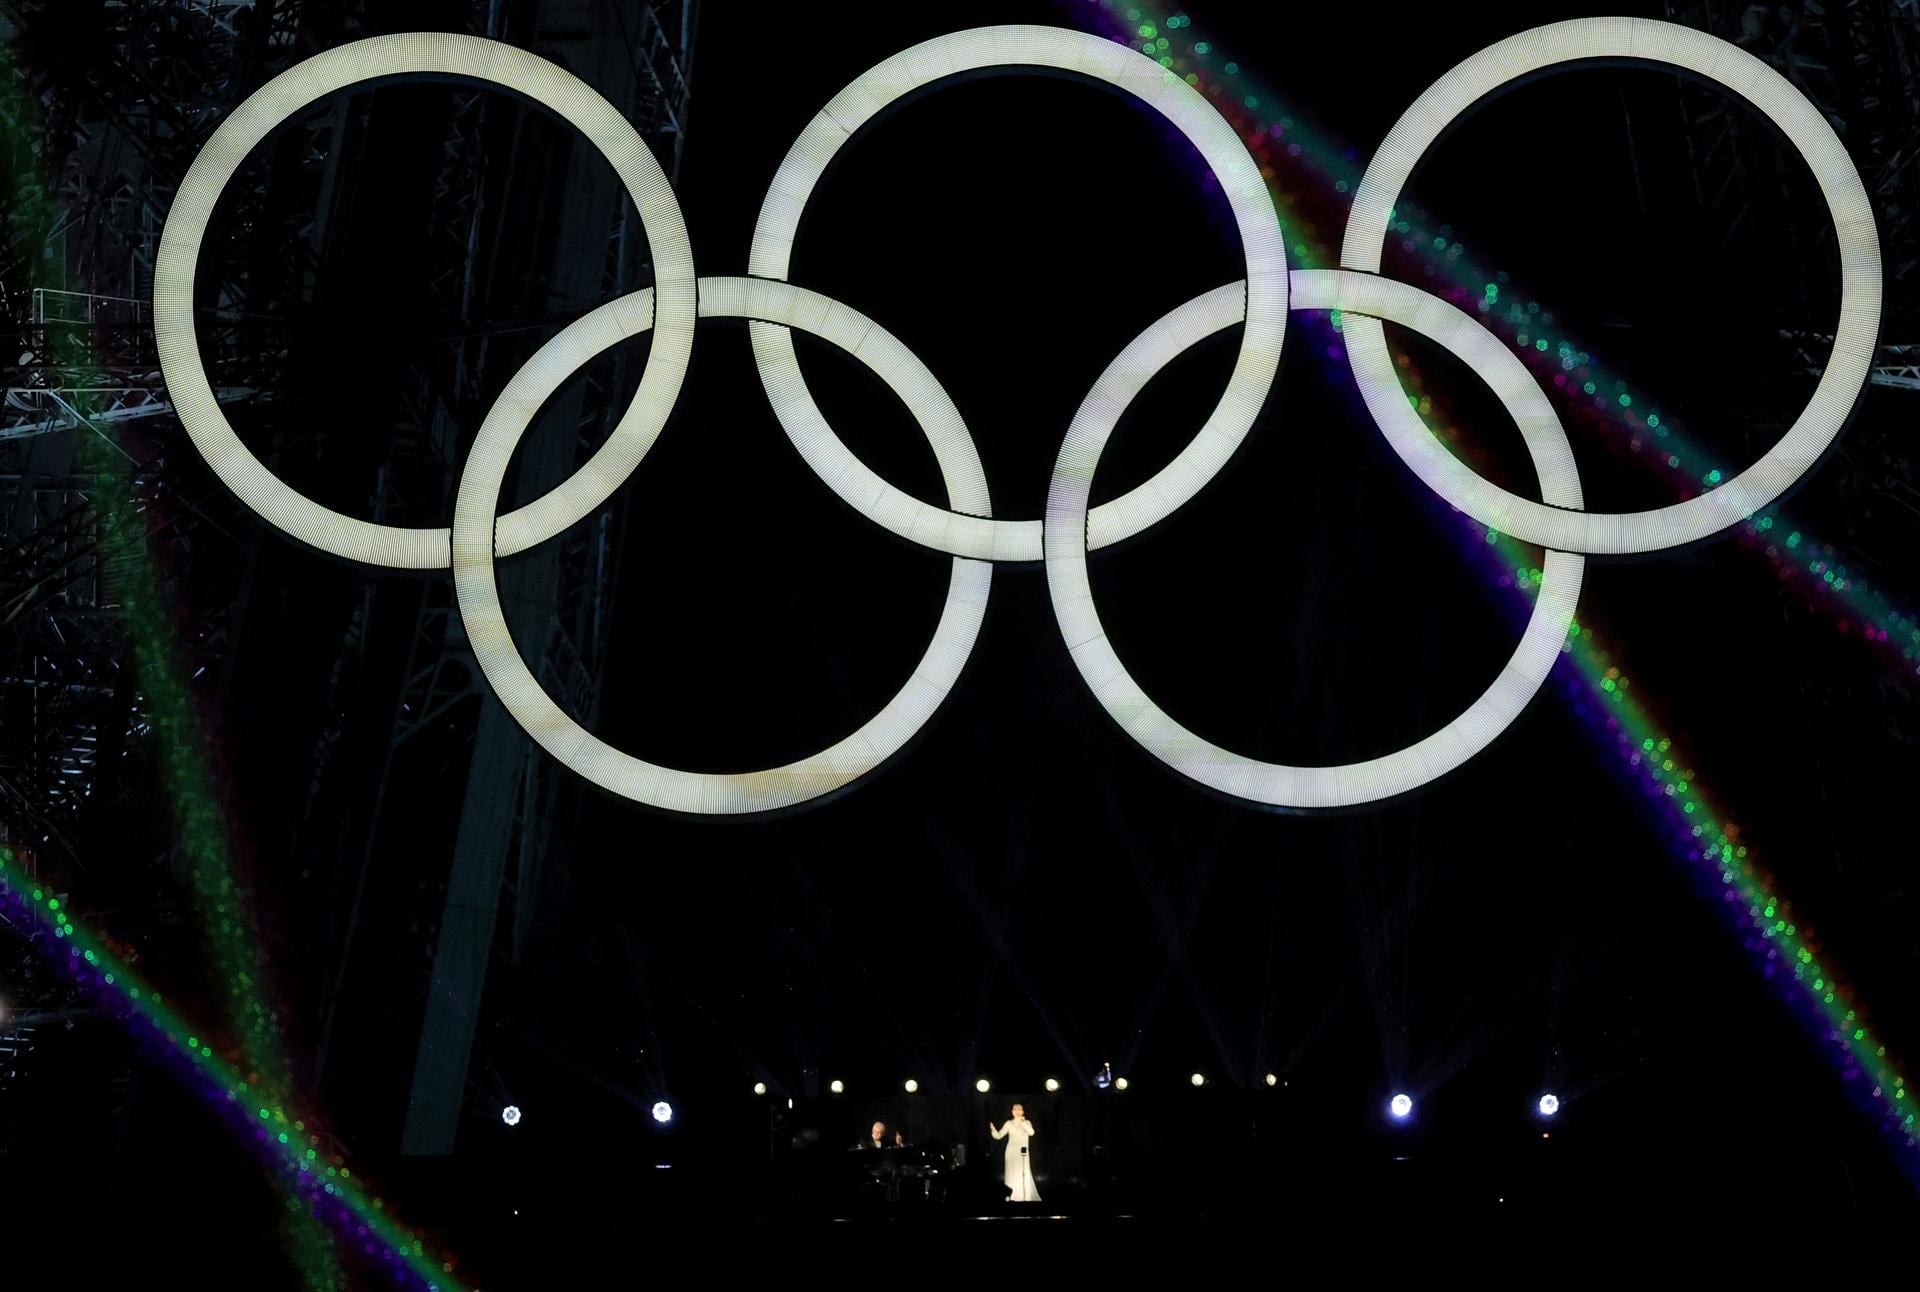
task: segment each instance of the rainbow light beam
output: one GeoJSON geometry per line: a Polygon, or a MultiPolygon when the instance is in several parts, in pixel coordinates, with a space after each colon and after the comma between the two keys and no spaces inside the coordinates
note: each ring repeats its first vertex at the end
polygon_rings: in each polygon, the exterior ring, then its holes
{"type": "MultiPolygon", "coordinates": [[[[94,493],[102,549],[122,555],[121,602],[131,657],[149,722],[159,735],[158,748],[179,849],[187,864],[199,920],[222,990],[222,1002],[249,1071],[283,1100],[292,1090],[292,1074],[276,1011],[268,997],[269,975],[253,926],[251,898],[240,877],[195,696],[189,684],[128,454],[105,426],[90,419],[84,400],[67,408],[92,435],[76,435],[76,463],[97,470],[99,483],[94,493]]],[[[13,209],[15,231],[28,248],[52,250],[54,229],[60,225],[54,195],[58,188],[45,177],[33,101],[21,91],[24,79],[5,74],[6,94],[0,94],[0,144],[8,158],[4,179],[13,209]]],[[[335,1292],[344,1285],[325,1233],[296,1199],[288,1199],[286,1239],[309,1292],[335,1292]]],[[[51,357],[63,368],[85,372],[97,367],[82,337],[64,328],[50,333],[51,357]]],[[[30,256],[53,286],[66,288],[67,266],[60,256],[30,256]]],[[[12,50],[0,47],[0,74],[11,71],[12,50]]]]}
{"type": "MultiPolygon", "coordinates": [[[[1677,493],[1689,497],[1716,487],[1730,474],[1715,456],[1688,439],[1678,424],[1555,327],[1555,315],[1540,301],[1517,296],[1508,276],[1475,263],[1450,224],[1431,225],[1414,204],[1402,201],[1392,227],[1400,251],[1420,257],[1425,274],[1452,282],[1435,293],[1472,313],[1515,348],[1534,371],[1571,396],[1584,421],[1602,428],[1677,493]]],[[[1307,268],[1332,266],[1338,237],[1300,209],[1299,196],[1277,183],[1281,169],[1308,173],[1322,184],[1317,196],[1333,204],[1357,186],[1362,167],[1356,152],[1316,133],[1280,97],[1194,31],[1191,16],[1125,0],[1079,0],[1075,12],[1094,6],[1107,21],[1107,36],[1149,55],[1203,92],[1240,133],[1267,178],[1291,237],[1289,249],[1307,268]]],[[[1920,674],[1920,616],[1848,568],[1842,551],[1795,522],[1777,505],[1759,510],[1739,528],[1745,544],[1762,555],[1782,579],[1793,583],[1836,617],[1836,630],[1875,646],[1890,668],[1905,675],[1920,674]]],[[[1345,226],[1343,202],[1333,224],[1345,226]]]]}
{"type": "Polygon", "coordinates": [[[284,1102],[273,1100],[219,1056],[196,1028],[191,1026],[102,939],[76,923],[47,880],[34,881],[10,847],[0,846],[0,900],[29,925],[51,926],[52,939],[34,938],[57,967],[97,993],[103,1005],[136,1036],[156,1041],[161,1049],[197,1078],[193,1087],[237,1127],[245,1127],[288,1191],[306,1202],[314,1214],[331,1222],[349,1246],[374,1259],[401,1284],[422,1286],[430,1292],[464,1292],[464,1285],[454,1277],[451,1256],[436,1262],[427,1256],[424,1241],[389,1217],[383,1204],[357,1183],[341,1158],[324,1159],[320,1139],[304,1119],[290,1119],[284,1102]]]}
{"type": "MultiPolygon", "coordinates": [[[[1662,802],[1668,847],[1717,898],[1748,949],[1839,1065],[1846,1086],[1875,1118],[1911,1177],[1920,1183],[1920,1156],[1913,1105],[1904,1077],[1864,1020],[1865,1012],[1816,943],[1811,930],[1795,922],[1774,878],[1758,865],[1737,824],[1715,808],[1670,735],[1659,730],[1646,708],[1629,698],[1630,681],[1583,620],[1577,620],[1562,656],[1569,666],[1563,690],[1625,778],[1662,802]]],[[[1205,93],[1248,142],[1284,216],[1298,205],[1278,182],[1277,146],[1292,160],[1307,156],[1339,195],[1350,191],[1360,174],[1354,153],[1337,149],[1282,112],[1279,100],[1229,61],[1212,72],[1213,46],[1192,33],[1192,17],[1110,0],[1084,0],[1113,16],[1125,12],[1128,24],[1108,34],[1150,55],[1205,93]]],[[[1758,512],[1744,528],[1783,575],[1805,576],[1858,619],[1857,635],[1893,648],[1907,667],[1920,655],[1920,630],[1915,619],[1831,561],[1832,549],[1784,523],[1778,507],[1758,512]],[[1788,528],[1784,541],[1766,536],[1788,528]]],[[[1603,392],[1590,355],[1512,328],[1513,342],[1530,361],[1551,351],[1560,365],[1555,387],[1577,378],[1595,421],[1643,435],[1645,424],[1680,457],[1679,433],[1652,411],[1642,420],[1623,381],[1603,392]]],[[[1492,563],[1496,579],[1524,609],[1541,577],[1531,548],[1446,509],[1473,537],[1468,545],[1492,563]]],[[[1302,220],[1287,226],[1296,235],[1289,249],[1303,268],[1326,267],[1334,261],[1316,225],[1302,220]]],[[[1407,240],[1442,253],[1440,265],[1460,266],[1465,253],[1446,225],[1446,233],[1407,240]]],[[[1515,323],[1492,308],[1506,275],[1481,290],[1483,322],[1515,323]]],[[[1467,457],[1459,429],[1434,425],[1436,435],[1467,457]]],[[[1414,393],[1409,403],[1432,423],[1436,408],[1431,398],[1414,393]]],[[[1553,323],[1535,302],[1520,315],[1537,327],[1553,323]]],[[[1340,359],[1338,335],[1316,351],[1340,359]]],[[[1396,232],[1414,234],[1405,212],[1396,212],[1396,232]]],[[[1458,274],[1471,283],[1487,277],[1469,264],[1458,274]]],[[[1402,372],[1417,392],[1417,375],[1403,355],[1402,372]]],[[[1712,488],[1719,472],[1709,469],[1700,484],[1712,488]]]]}

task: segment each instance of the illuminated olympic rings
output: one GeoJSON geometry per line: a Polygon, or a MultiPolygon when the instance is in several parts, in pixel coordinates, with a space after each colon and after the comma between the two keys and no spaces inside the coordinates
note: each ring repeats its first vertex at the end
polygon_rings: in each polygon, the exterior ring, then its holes
{"type": "Polygon", "coordinates": [[[1458,64],[1422,95],[1390,132],[1355,193],[1339,270],[1288,271],[1282,229],[1263,179],[1232,126],[1184,81],[1128,47],[1069,30],[1021,25],[976,29],[928,41],[878,64],[834,97],[803,130],[774,176],[754,231],[747,277],[696,277],[686,227],[668,181],[632,127],[594,91],[554,65],[510,46],[453,34],[415,33],[353,42],[298,64],[252,95],[214,132],[180,186],[156,258],[154,307],[161,368],[181,422],[217,474],[256,513],[301,541],[338,556],[386,568],[451,568],[473,653],[506,709],[549,754],[608,791],[657,807],[694,814],[744,814],[797,805],[852,783],[902,747],[948,696],[974,646],[996,561],[1043,561],[1056,616],[1073,660],[1099,703],[1136,742],[1180,773],[1230,795],[1275,808],[1323,808],[1370,802],[1410,790],[1464,763],[1507,727],[1538,691],[1569,633],[1586,553],[1652,552],[1717,533],[1774,500],[1804,474],[1838,434],[1868,375],[1882,305],[1878,239],[1861,178],[1828,124],[1794,87],[1747,52],[1697,31],[1651,20],[1596,17],[1521,32],[1458,64]],[[1639,60],[1688,70],[1739,94],[1776,124],[1806,160],[1835,222],[1843,285],[1834,349],[1807,409],[1762,459],[1712,492],[1663,509],[1613,514],[1585,512],[1571,449],[1553,408],[1522,363],[1477,321],[1429,293],[1376,275],[1392,208],[1422,153],[1448,124],[1492,90],[1526,74],[1595,58],[1639,60]],[[279,481],[240,441],[216,403],[197,346],[193,301],[197,260],[219,197],[248,154],[282,121],[327,94],[380,78],[420,74],[480,80],[534,99],[582,131],[611,165],[637,206],[655,266],[655,286],[596,308],[545,344],[514,377],[481,424],[460,479],[451,529],[407,529],[361,521],[323,507],[279,481]],[[1277,370],[1289,309],[1342,310],[1351,365],[1368,407],[1396,453],[1442,499],[1482,524],[1549,548],[1533,614],[1507,667],[1467,710],[1421,742],[1369,761],[1317,768],[1267,764],[1215,746],[1168,717],[1129,676],[1101,627],[1087,574],[1087,552],[1141,532],[1183,505],[1223,468],[1258,416],[1277,370]],[[742,774],[694,773],[651,764],[599,741],[557,706],[526,667],[503,618],[493,562],[552,538],[605,501],[647,454],[678,398],[698,317],[747,318],[757,367],[776,416],[805,461],[843,501],[886,530],[953,557],[945,606],[923,658],[897,694],[858,730],[822,752],[783,767],[742,774]],[[1163,115],[1192,143],[1217,178],[1242,239],[1245,278],[1196,297],[1150,325],[1100,376],[1066,431],[1041,520],[995,519],[975,443],[945,389],[904,344],[856,310],[785,281],[800,217],[827,164],[864,123],[902,96],[960,73],[1008,66],[1070,71],[1128,92],[1163,115]],[[1409,407],[1384,340],[1382,319],[1419,331],[1470,365],[1517,421],[1541,484],[1539,503],[1499,489],[1452,456],[1409,407]],[[900,396],[934,449],[948,498],[942,507],[914,498],[879,477],[841,442],[813,400],[794,354],[793,329],[809,332],[860,359],[900,396]],[[596,355],[645,330],[654,334],[638,391],[610,437],[578,472],[532,503],[500,516],[499,497],[512,454],[545,400],[596,355]],[[1238,325],[1240,348],[1226,387],[1198,434],[1155,476],[1117,499],[1090,508],[1091,481],[1105,443],[1129,403],[1163,366],[1203,338],[1238,325]]]}

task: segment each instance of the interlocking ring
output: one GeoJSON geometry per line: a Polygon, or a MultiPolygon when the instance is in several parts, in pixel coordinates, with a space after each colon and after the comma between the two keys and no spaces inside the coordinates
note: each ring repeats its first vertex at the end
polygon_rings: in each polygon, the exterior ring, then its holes
{"type": "MultiPolygon", "coordinates": [[[[1174,511],[1216,475],[1252,426],[1276,371],[1284,336],[1289,286],[1283,232],[1257,165],[1231,125],[1194,89],[1147,57],[1115,43],[1059,28],[997,26],[927,41],[879,64],[839,92],[802,132],[775,174],[753,235],[748,272],[758,277],[785,279],[798,222],[816,183],[841,146],[863,123],[907,93],[960,73],[992,68],[1037,66],[1074,72],[1129,92],[1167,118],[1193,145],[1213,172],[1234,216],[1246,260],[1244,329],[1239,355],[1222,399],[1194,439],[1152,479],[1091,512],[1089,544],[1097,548],[1134,535],[1174,511]]],[[[844,501],[876,523],[914,542],[958,555],[995,560],[1038,560],[1042,555],[1041,522],[994,521],[928,508],[882,480],[847,450],[813,407],[788,331],[755,327],[755,357],[776,412],[803,456],[844,501]]]]}
{"type": "MultiPolygon", "coordinates": [[[[837,790],[876,767],[917,733],[951,690],[971,652],[985,611],[992,567],[988,562],[954,558],[944,609],[931,642],[911,677],[887,705],[856,732],[818,754],[783,767],[751,773],[698,773],[656,766],[605,744],[560,709],[530,671],[508,631],[494,576],[492,526],[511,455],[540,407],[563,382],[603,350],[646,329],[652,314],[646,290],[592,311],[544,345],[515,377],[482,424],[459,481],[452,532],[452,559],[458,602],[476,659],[505,708],[535,740],[574,771],[610,791],[652,806],[690,813],[742,813],[791,806],[837,790]]],[[[951,403],[916,357],[876,324],[826,298],[785,283],[748,278],[702,278],[699,305],[702,317],[747,317],[803,329],[848,351],[888,381],[932,439],[952,500],[987,505],[985,473],[951,403]],[[938,436],[934,427],[960,427],[958,435],[938,436]]]]}
{"type": "Polygon", "coordinates": [[[313,547],[382,567],[450,568],[475,658],[508,711],[549,753],[604,789],[651,806],[698,815],[760,812],[806,802],[852,783],[897,751],[939,708],[971,654],[989,593],[992,562],[1043,560],[1054,610],[1072,659],[1099,703],[1135,741],[1180,773],[1242,800],[1285,809],[1366,804],[1416,788],[1468,760],[1507,727],[1539,690],[1568,635],[1587,553],[1651,552],[1716,533],[1781,495],[1833,441],[1864,384],[1880,319],[1878,238],[1860,177],[1825,121],[1784,79],[1740,49],[1693,30],[1642,19],[1583,19],[1526,31],[1471,57],[1437,81],[1392,129],[1356,192],[1338,271],[1287,271],[1282,230],[1263,180],[1230,124],[1186,83],[1129,48],[1065,29],[1019,26],[976,29],[925,42],[879,64],[836,95],[802,132],[775,175],[755,228],[747,277],[696,278],[679,205],[641,140],[602,98],[560,69],[520,50],[469,37],[421,33],[355,42],[297,65],[249,98],[206,144],[169,214],[155,271],[155,318],[163,372],[183,424],[216,473],[258,514],[313,547]],[[1448,123],[1491,90],[1529,72],[1603,56],[1657,62],[1696,72],[1740,94],[1778,124],[1808,161],[1835,220],[1844,289],[1833,355],[1806,410],[1774,449],[1718,490],[1671,507],[1631,514],[1587,514],[1565,429],[1526,367],[1476,320],[1426,292],[1376,275],[1390,211],[1421,153],[1448,123]],[[483,421],[460,478],[452,529],[398,529],[344,517],[289,489],[242,446],[215,403],[193,333],[193,274],[216,200],[249,151],[286,117],[325,94],[376,78],[421,72],[487,81],[540,101],[582,130],[613,165],[639,209],[656,265],[656,286],[598,307],[551,339],[517,373],[483,421]],[[1145,530],[1189,500],[1220,471],[1252,427],[1276,373],[1289,308],[1342,310],[1353,372],[1376,423],[1415,475],[1457,509],[1495,529],[1547,546],[1542,587],[1515,654],[1484,695],[1433,735],[1381,758],[1325,768],[1272,765],[1221,749],[1177,724],[1129,676],[1101,627],[1087,573],[1088,552],[1145,530]],[[843,501],[885,529],[954,558],[945,606],[923,658],[894,698],[854,733],[808,759],[762,772],[707,775],[653,765],[605,744],[564,713],[535,680],[505,626],[493,561],[551,538],[602,503],[636,467],[664,426],[685,374],[696,316],[747,318],[757,366],[776,417],[803,459],[843,501]],[[1072,72],[1125,90],[1164,115],[1196,147],[1219,180],[1242,238],[1246,276],[1173,309],[1124,349],[1094,385],[1065,433],[1041,521],[995,519],[976,446],[945,389],[903,343],[854,309],[785,281],[800,216],[827,163],[868,119],[906,94],[966,71],[1033,65],[1072,72]],[[1428,336],[1474,368],[1517,422],[1540,480],[1540,503],[1498,489],[1451,456],[1407,405],[1379,321],[1393,321],[1428,336]],[[614,343],[651,329],[656,334],[639,390],[612,436],[576,474],[533,503],[499,517],[499,494],[514,451],[540,407],[569,377],[614,343]],[[861,463],[829,426],[802,377],[791,337],[796,327],[837,345],[870,367],[901,397],[933,447],[948,495],[944,508],[911,497],[861,463]],[[1198,434],[1154,477],[1116,500],[1090,509],[1091,480],[1106,442],[1131,400],[1168,362],[1201,339],[1238,324],[1244,331],[1228,386],[1198,434]]]}
{"type": "Polygon", "coordinates": [[[155,333],[162,374],[181,423],[217,475],[252,510],[300,541],[346,559],[389,568],[434,569],[450,564],[447,529],[410,529],[357,520],[320,505],[279,481],[241,442],[214,398],[198,345],[194,319],[195,276],[216,202],[250,152],[288,118],[330,93],[371,81],[405,75],[468,78],[509,90],[541,103],[581,131],[611,165],[637,207],[655,266],[655,336],[633,404],[600,449],[575,475],[539,499],[499,520],[499,552],[510,555],[548,540],[593,511],[632,473],[657,436],[678,395],[690,357],[695,314],[695,278],[690,243],[680,207],[664,174],[632,126],[597,93],[556,65],[512,46],[450,33],[407,33],[355,41],[297,64],[248,97],[206,142],[183,180],[168,214],[153,272],[155,333]]]}
{"type": "MultiPolygon", "coordinates": [[[[1638,18],[1594,18],[1552,24],[1510,37],[1463,61],[1427,89],[1389,132],[1357,187],[1343,241],[1341,264],[1377,273],[1391,212],[1412,169],[1439,134],[1464,111],[1496,89],[1528,74],[1558,69],[1575,60],[1628,59],[1678,68],[1714,82],[1752,105],[1783,133],[1805,160],[1832,215],[1841,262],[1841,300],[1833,350],[1806,408],[1785,435],[1754,464],[1711,491],[1680,503],[1637,513],[1586,513],[1522,499],[1477,476],[1426,431],[1381,422],[1391,447],[1426,485],[1452,506],[1489,527],[1547,548],[1588,553],[1641,553],[1661,550],[1703,538],[1739,523],[1781,496],[1817,462],[1848,419],[1871,369],[1881,311],[1881,258],[1873,214],[1860,175],[1828,122],[1800,92],[1767,64],[1723,40],[1686,27],[1638,18]]],[[[1347,334],[1350,366],[1376,419],[1401,389],[1378,323],[1364,314],[1347,334]]]]}

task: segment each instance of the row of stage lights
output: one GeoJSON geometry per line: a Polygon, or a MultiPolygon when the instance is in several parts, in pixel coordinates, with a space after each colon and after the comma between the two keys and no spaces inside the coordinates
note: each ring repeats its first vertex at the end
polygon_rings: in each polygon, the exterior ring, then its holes
{"type": "MultiPolygon", "coordinates": [[[[1411,1118],[1414,1108],[1413,1098],[1406,1093],[1395,1093],[1388,1102],[1388,1112],[1395,1121],[1405,1121],[1411,1118]]],[[[1538,1098],[1535,1108],[1539,1116],[1549,1119],[1558,1113],[1561,1101],[1555,1093],[1545,1093],[1538,1098]]],[[[975,1090],[981,1094],[991,1093],[992,1083],[987,1077],[981,1077],[975,1083],[975,1090]]],[[[1208,1080],[1203,1073],[1197,1072],[1190,1075],[1190,1083],[1195,1089],[1208,1085],[1208,1080]]],[[[829,1082],[829,1091],[835,1095],[845,1094],[845,1083],[837,1079],[829,1082]]],[[[909,1077],[903,1084],[904,1092],[911,1095],[918,1092],[920,1083],[909,1077]]],[[[1050,1077],[1045,1080],[1044,1087],[1048,1093],[1057,1093],[1061,1088],[1059,1080],[1050,1077]]],[[[1128,1078],[1119,1077],[1112,1080],[1112,1088],[1121,1091],[1128,1089],[1128,1078]]],[[[769,1090],[765,1082],[755,1082],[752,1092],[757,1096],[765,1096],[769,1090]]],[[[1264,1083],[1269,1087],[1280,1085],[1280,1080],[1273,1072],[1264,1076],[1264,1083]]]]}
{"type": "MultiPolygon", "coordinates": [[[[981,1077],[975,1083],[975,1090],[981,1094],[989,1093],[993,1087],[989,1078],[981,1077]]],[[[909,1077],[903,1084],[902,1088],[906,1094],[917,1094],[920,1088],[918,1081],[909,1077]]],[[[1049,1093],[1058,1093],[1062,1085],[1055,1077],[1045,1079],[1044,1088],[1049,1093]]],[[[830,1082],[828,1087],[831,1094],[840,1095],[846,1092],[845,1083],[837,1079],[830,1082]]],[[[755,1082],[752,1092],[757,1096],[764,1096],[769,1092],[765,1082],[755,1082]]],[[[1129,1082],[1122,1076],[1113,1081],[1113,1089],[1127,1090],[1129,1082]]],[[[1194,1082],[1196,1086],[1204,1084],[1204,1078],[1195,1073],[1194,1082]]],[[[1274,1084],[1277,1079],[1269,1075],[1268,1084],[1274,1084]]]]}
{"type": "MultiPolygon", "coordinates": [[[[1414,1109],[1414,1102],[1410,1096],[1404,1093],[1397,1093],[1389,1101],[1388,1112],[1395,1121],[1405,1121],[1410,1119],[1414,1109]]],[[[1538,1115],[1543,1118],[1551,1118],[1559,1112],[1561,1102],[1558,1096],[1552,1093],[1541,1094],[1536,1103],[1535,1108],[1538,1115]]]]}
{"type": "MultiPolygon", "coordinates": [[[[989,1078],[981,1077],[973,1085],[979,1094],[989,1094],[993,1086],[989,1078]]],[[[1058,1079],[1050,1077],[1044,1081],[1044,1089],[1049,1093],[1058,1093],[1062,1087],[1058,1079]]],[[[906,1094],[917,1094],[920,1088],[916,1079],[909,1078],[904,1081],[902,1088],[906,1094]]],[[[844,1094],[846,1089],[844,1082],[837,1079],[829,1083],[829,1091],[834,1095],[844,1094]]],[[[1123,1091],[1129,1088],[1128,1079],[1123,1076],[1112,1079],[1111,1085],[1113,1089],[1123,1091]]],[[[1197,1072],[1190,1077],[1191,1084],[1197,1088],[1207,1084],[1207,1077],[1197,1072]]],[[[757,1096],[764,1096],[769,1092],[765,1082],[755,1082],[752,1092],[757,1096]]],[[[1265,1084],[1271,1087],[1281,1084],[1279,1077],[1270,1073],[1265,1076],[1265,1084]]],[[[1106,1082],[1098,1082],[1104,1089],[1106,1082]]]]}
{"type": "MultiPolygon", "coordinates": [[[[1406,1093],[1395,1093],[1388,1103],[1388,1112],[1395,1121],[1404,1122],[1411,1118],[1414,1108],[1414,1100],[1406,1093]]],[[[1560,1109],[1560,1100],[1556,1094],[1547,1093],[1540,1096],[1536,1104],[1537,1114],[1544,1118],[1552,1118],[1560,1109]]],[[[670,1124],[675,1112],[667,1101],[658,1101],[650,1109],[654,1121],[662,1125],[670,1124]]],[[[508,1104],[501,1112],[502,1122],[509,1127],[517,1126],[523,1118],[520,1107],[508,1104]]],[[[991,1093],[992,1083],[987,1077],[980,1077],[975,1084],[975,1090],[981,1094],[991,1093]]],[[[1197,1089],[1208,1083],[1204,1074],[1195,1071],[1190,1078],[1190,1084],[1197,1089]]],[[[835,1095],[845,1094],[845,1083],[837,1079],[829,1083],[829,1091],[835,1095]]],[[[919,1091],[919,1083],[910,1077],[903,1084],[904,1092],[911,1095],[919,1091]]],[[[1060,1081],[1049,1077],[1044,1084],[1047,1093],[1057,1093],[1060,1089],[1060,1081]]],[[[1125,1091],[1129,1084],[1127,1078],[1118,1076],[1112,1083],[1113,1089],[1125,1091]]],[[[769,1094],[765,1082],[755,1082],[753,1092],[757,1097],[769,1094]]],[[[1270,1073],[1265,1076],[1265,1084],[1270,1087],[1280,1085],[1279,1077],[1270,1073]]]]}
{"type": "MultiPolygon", "coordinates": [[[[657,1123],[664,1125],[671,1123],[674,1117],[674,1110],[668,1102],[663,1100],[655,1103],[650,1110],[652,1119],[657,1123]]],[[[502,1122],[509,1127],[519,1126],[523,1118],[522,1110],[516,1105],[508,1104],[501,1111],[502,1122]]]]}

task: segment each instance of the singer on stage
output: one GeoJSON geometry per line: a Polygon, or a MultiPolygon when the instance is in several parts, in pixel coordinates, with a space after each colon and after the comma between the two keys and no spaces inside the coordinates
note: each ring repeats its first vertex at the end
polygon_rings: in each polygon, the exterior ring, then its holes
{"type": "Polygon", "coordinates": [[[994,1139],[1008,1141],[1005,1153],[1005,1181],[1012,1202],[1036,1202],[1040,1200],[1034,1180],[1028,1143],[1034,1136],[1034,1125],[1026,1119],[1023,1105],[1015,1103],[1011,1109],[1011,1117],[1003,1127],[996,1128],[990,1121],[989,1130],[994,1139]]]}

